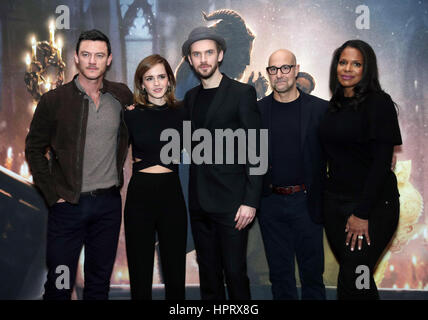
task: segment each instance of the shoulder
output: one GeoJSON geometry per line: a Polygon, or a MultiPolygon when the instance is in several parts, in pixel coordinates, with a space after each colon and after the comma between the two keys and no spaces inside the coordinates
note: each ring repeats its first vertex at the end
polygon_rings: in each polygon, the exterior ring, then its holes
{"type": "Polygon", "coordinates": [[[131,91],[127,85],[123,83],[119,82],[115,82],[104,79],[104,84],[108,86],[107,90],[111,92],[117,96],[119,98],[121,98],[126,99],[125,103],[130,104],[131,104],[133,99],[133,95],[131,91]]]}
{"type": "Polygon", "coordinates": [[[305,107],[310,109],[312,113],[320,117],[324,115],[328,109],[329,103],[328,101],[312,95],[301,92],[300,91],[301,95],[302,103],[305,107]]]}
{"type": "Polygon", "coordinates": [[[131,92],[127,85],[125,83],[110,81],[106,79],[104,80],[108,85],[108,86],[116,90],[124,92],[131,92]]]}
{"type": "Polygon", "coordinates": [[[263,98],[257,101],[257,103],[260,109],[261,107],[262,109],[266,107],[272,99],[273,93],[269,94],[271,95],[266,96],[263,98]]]}
{"type": "Polygon", "coordinates": [[[383,114],[386,115],[396,115],[396,111],[394,103],[390,95],[385,92],[381,91],[379,92],[373,92],[369,93],[363,103],[370,113],[370,111],[375,113],[379,116],[383,114]]]}
{"type": "Polygon", "coordinates": [[[202,85],[197,85],[199,86],[196,86],[188,90],[185,94],[184,102],[188,97],[189,97],[196,94],[199,90],[201,86],[202,85]]]}
{"type": "Polygon", "coordinates": [[[255,92],[255,88],[254,87],[250,85],[233,79],[227,78],[229,82],[230,88],[237,91],[242,92],[255,92]]]}
{"type": "Polygon", "coordinates": [[[45,93],[41,96],[39,104],[48,104],[53,106],[57,106],[62,103],[67,103],[72,96],[73,94],[74,89],[72,81],[71,81],[47,92],[45,93]]]}
{"type": "Polygon", "coordinates": [[[372,92],[368,93],[365,102],[372,103],[374,102],[378,104],[387,104],[392,103],[392,99],[390,96],[390,95],[383,91],[378,91],[380,92],[372,92]]]}
{"type": "Polygon", "coordinates": [[[302,101],[313,105],[319,107],[327,108],[329,103],[328,101],[313,95],[307,94],[300,91],[300,93],[302,97],[302,101]]]}

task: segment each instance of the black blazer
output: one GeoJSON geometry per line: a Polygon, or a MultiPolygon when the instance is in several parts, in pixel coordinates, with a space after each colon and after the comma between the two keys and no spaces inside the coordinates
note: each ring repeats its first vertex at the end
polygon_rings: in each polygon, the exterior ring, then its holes
{"type": "MultiPolygon", "coordinates": [[[[300,141],[303,153],[304,175],[304,182],[307,188],[309,212],[314,223],[322,223],[323,219],[322,212],[322,194],[326,170],[326,162],[319,139],[319,124],[328,107],[328,102],[324,100],[311,95],[306,94],[299,90],[301,97],[301,128],[300,141]]],[[[257,102],[261,112],[262,122],[262,128],[269,129],[269,168],[264,178],[263,185],[263,195],[266,196],[272,193],[271,164],[271,109],[273,101],[273,93],[257,102]]]]}
{"type": "MultiPolygon", "coordinates": [[[[237,143],[234,143],[234,164],[226,164],[225,142],[224,144],[223,153],[223,164],[215,164],[215,155],[213,154],[213,164],[203,164],[197,165],[192,162],[190,169],[189,192],[189,206],[191,210],[199,207],[194,202],[196,197],[202,210],[209,212],[222,213],[236,213],[241,204],[258,208],[262,189],[263,175],[249,175],[250,165],[247,158],[247,164],[238,164],[237,160],[238,148],[237,143]]],[[[245,130],[252,129],[260,130],[261,124],[260,113],[257,106],[256,91],[252,86],[231,79],[224,75],[215,96],[208,109],[205,122],[202,128],[208,129],[212,134],[214,146],[214,135],[215,129],[230,129],[234,131],[240,128],[245,130]]],[[[202,86],[200,85],[186,92],[184,103],[188,116],[192,123],[192,131],[196,129],[194,116],[195,103],[198,93],[202,86]]]]}

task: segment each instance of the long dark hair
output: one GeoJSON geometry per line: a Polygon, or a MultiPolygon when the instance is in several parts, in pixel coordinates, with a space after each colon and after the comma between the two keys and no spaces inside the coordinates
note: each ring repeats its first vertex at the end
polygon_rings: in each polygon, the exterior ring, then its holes
{"type": "Polygon", "coordinates": [[[363,73],[361,81],[354,87],[354,95],[351,100],[351,105],[356,109],[365,99],[370,92],[383,92],[378,79],[378,72],[377,61],[375,53],[371,46],[367,43],[361,40],[348,40],[341,46],[335,50],[331,64],[330,71],[330,79],[329,84],[332,95],[330,102],[330,111],[338,111],[342,106],[344,94],[344,90],[338,79],[337,72],[337,68],[341,54],[345,48],[350,47],[359,50],[363,57],[363,73]]]}

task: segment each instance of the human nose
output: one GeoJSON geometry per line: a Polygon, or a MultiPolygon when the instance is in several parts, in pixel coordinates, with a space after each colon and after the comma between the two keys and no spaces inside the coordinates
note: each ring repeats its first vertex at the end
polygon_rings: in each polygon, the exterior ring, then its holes
{"type": "Polygon", "coordinates": [[[347,63],[344,68],[346,72],[347,71],[351,71],[351,63],[347,63]]]}
{"type": "Polygon", "coordinates": [[[95,55],[90,55],[89,59],[89,63],[92,64],[96,64],[96,62],[95,55]]]}

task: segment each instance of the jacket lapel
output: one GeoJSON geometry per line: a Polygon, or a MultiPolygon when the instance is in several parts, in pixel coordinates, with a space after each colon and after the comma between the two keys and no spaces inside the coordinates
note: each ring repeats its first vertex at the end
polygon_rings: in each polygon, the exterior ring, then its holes
{"type": "Polygon", "coordinates": [[[194,116],[195,102],[199,92],[202,86],[200,85],[198,85],[194,91],[189,97],[189,115],[191,122],[192,128],[195,129],[196,127],[194,116]]]}
{"type": "Polygon", "coordinates": [[[301,107],[300,121],[301,121],[300,125],[301,129],[300,131],[301,139],[300,138],[301,145],[302,150],[303,148],[307,134],[307,129],[310,121],[311,115],[311,110],[310,105],[307,101],[307,95],[301,91],[299,90],[301,97],[301,104],[300,109],[301,107]]]}
{"type": "Polygon", "coordinates": [[[212,121],[215,115],[221,107],[224,107],[225,105],[223,102],[227,95],[228,88],[231,82],[229,78],[224,74],[223,75],[223,76],[215,96],[208,109],[204,124],[204,128],[208,128],[209,123],[212,121]]]}
{"type": "Polygon", "coordinates": [[[267,100],[265,112],[265,117],[263,117],[263,127],[268,129],[268,154],[269,164],[271,163],[272,155],[272,142],[271,144],[272,139],[271,134],[272,130],[271,125],[272,127],[272,120],[271,116],[272,112],[273,96],[273,91],[269,96],[267,100]]]}

